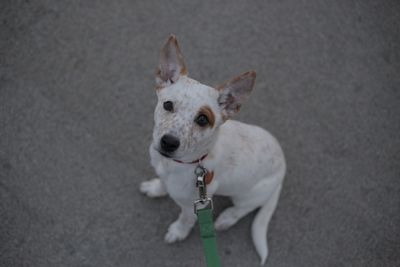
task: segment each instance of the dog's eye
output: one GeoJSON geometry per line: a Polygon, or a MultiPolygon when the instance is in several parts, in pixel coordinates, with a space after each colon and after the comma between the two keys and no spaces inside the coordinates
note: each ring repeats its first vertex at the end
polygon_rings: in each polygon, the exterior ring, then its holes
{"type": "Polygon", "coordinates": [[[195,121],[199,126],[204,127],[208,125],[209,123],[209,121],[206,115],[202,114],[200,114],[195,120],[195,121]]]}
{"type": "Polygon", "coordinates": [[[173,111],[173,103],[171,101],[167,101],[163,103],[163,108],[167,111],[173,111]]]}

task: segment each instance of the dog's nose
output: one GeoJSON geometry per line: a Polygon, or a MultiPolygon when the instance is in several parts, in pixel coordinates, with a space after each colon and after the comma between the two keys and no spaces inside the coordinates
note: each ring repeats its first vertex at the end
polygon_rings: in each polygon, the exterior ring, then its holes
{"type": "Polygon", "coordinates": [[[162,150],[166,151],[167,152],[173,152],[179,148],[180,142],[177,138],[171,135],[164,135],[161,139],[160,143],[162,150]]]}

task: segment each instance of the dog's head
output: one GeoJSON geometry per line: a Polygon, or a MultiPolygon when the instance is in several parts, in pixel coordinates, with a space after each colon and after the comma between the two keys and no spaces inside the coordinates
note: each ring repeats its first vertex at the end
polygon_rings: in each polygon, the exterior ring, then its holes
{"type": "Polygon", "coordinates": [[[215,141],[219,126],[240,110],[241,105],[250,93],[254,85],[256,75],[254,71],[244,73],[217,87],[206,86],[188,77],[186,67],[176,37],[171,35],[161,50],[160,61],[156,76],[156,88],[158,100],[154,115],[155,123],[153,135],[153,147],[164,156],[183,161],[191,161],[197,159],[208,152],[215,141]]]}

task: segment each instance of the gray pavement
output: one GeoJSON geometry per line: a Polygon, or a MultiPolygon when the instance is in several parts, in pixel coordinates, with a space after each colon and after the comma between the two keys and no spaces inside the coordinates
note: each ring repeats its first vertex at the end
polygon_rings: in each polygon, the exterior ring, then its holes
{"type": "MultiPolygon", "coordinates": [[[[182,243],[167,246],[163,241],[164,232],[180,211],[169,198],[155,200],[144,197],[137,189],[141,181],[156,176],[149,163],[148,148],[151,138],[155,100],[154,75],[160,47],[171,32],[178,36],[191,76],[207,84],[214,85],[246,70],[255,69],[258,75],[254,93],[237,117],[241,121],[259,125],[271,131],[280,141],[287,157],[288,171],[278,207],[269,227],[270,255],[266,266],[400,266],[400,19],[399,1],[152,1],[24,1],[2,0],[0,7],[0,266],[205,266],[197,229],[182,243]]],[[[259,266],[259,260],[249,236],[253,212],[231,229],[217,235],[223,266],[259,266]]],[[[216,198],[217,213],[230,204],[226,198],[216,198]]]]}

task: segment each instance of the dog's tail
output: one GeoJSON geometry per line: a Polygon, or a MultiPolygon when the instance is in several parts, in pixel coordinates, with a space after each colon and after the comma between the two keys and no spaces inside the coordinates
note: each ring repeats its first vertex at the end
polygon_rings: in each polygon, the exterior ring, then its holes
{"type": "Polygon", "coordinates": [[[268,224],[271,218],[276,206],[278,201],[281,188],[280,184],[265,204],[261,207],[256,216],[252,224],[252,237],[254,245],[261,259],[261,265],[265,264],[268,254],[268,249],[266,236],[267,234],[268,224]]]}

